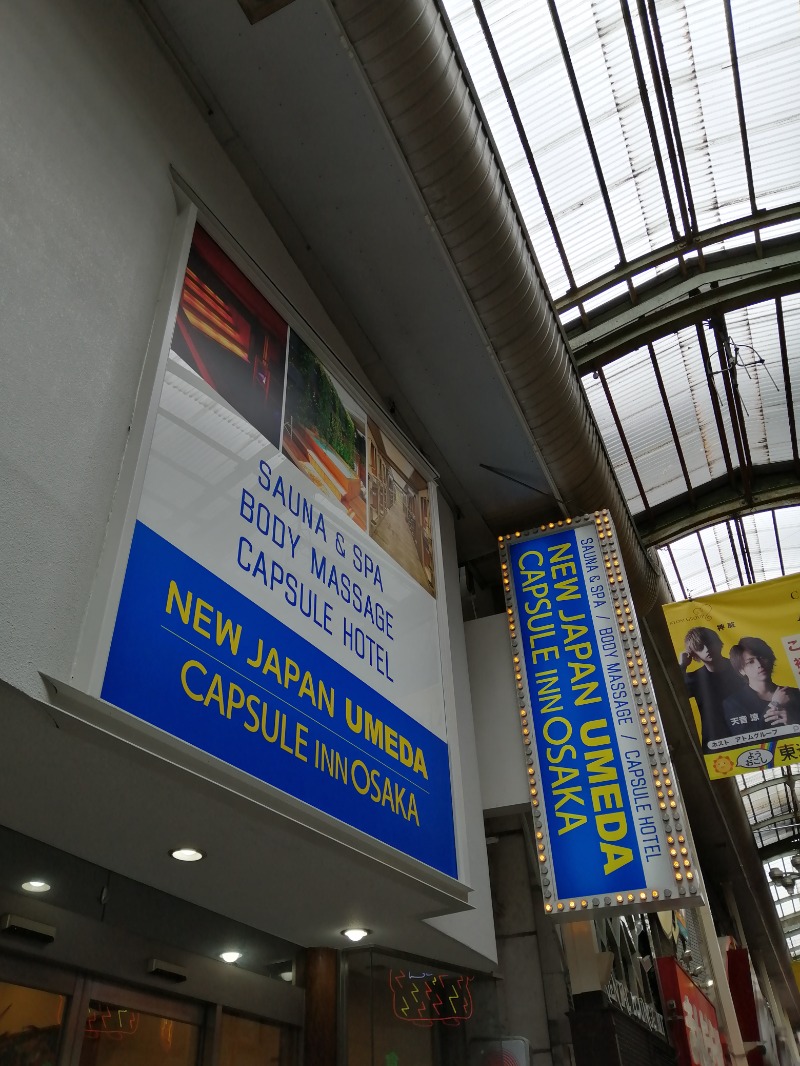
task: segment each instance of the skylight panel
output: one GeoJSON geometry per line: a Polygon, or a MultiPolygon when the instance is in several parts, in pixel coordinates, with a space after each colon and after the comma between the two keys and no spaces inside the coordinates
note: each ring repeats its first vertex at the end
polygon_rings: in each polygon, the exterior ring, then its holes
{"type": "MultiPolygon", "coordinates": [[[[511,0],[489,0],[483,7],[533,154],[553,215],[577,284],[585,282],[617,266],[613,236],[553,24],[544,8],[511,0]]],[[[479,43],[483,35],[472,5],[460,0],[444,1],[493,133],[499,117],[497,93],[499,82],[486,63],[487,49],[479,43]],[[470,56],[482,53],[481,63],[473,65],[470,56]]],[[[557,276],[554,258],[534,245],[551,292],[558,296],[564,289],[557,276]]],[[[514,164],[507,147],[502,161],[508,172],[514,164]]],[[[521,176],[521,166],[513,171],[521,176]]]]}
{"type": "Polygon", "coordinates": [[[575,306],[569,308],[559,315],[562,326],[566,327],[571,323],[579,319],[580,315],[579,307],[575,306]]]}
{"type": "Polygon", "coordinates": [[[730,587],[738,581],[738,573],[730,541],[730,532],[728,527],[723,524],[710,527],[700,531],[698,537],[702,544],[712,589],[718,591],[730,587]]]}
{"type": "Polygon", "coordinates": [[[637,514],[644,510],[644,502],[640,494],[620,436],[616,426],[600,380],[591,374],[583,378],[583,385],[612,465],[617,475],[621,489],[633,513],[637,514]]]}
{"type": "Polygon", "coordinates": [[[626,296],[628,292],[628,288],[626,282],[621,282],[604,289],[601,293],[586,300],[584,304],[586,311],[590,312],[594,309],[602,306],[622,296],[626,296]]]}
{"type": "MultiPolygon", "coordinates": [[[[687,598],[693,598],[707,592],[712,591],[703,559],[698,545],[697,536],[693,534],[672,543],[670,547],[675,566],[680,575],[687,598]]],[[[672,593],[676,600],[680,600],[684,598],[683,592],[680,587],[672,586],[672,593]]],[[[660,549],[660,553],[666,554],[666,549],[660,549]]]]}
{"type": "MultiPolygon", "coordinates": [[[[673,541],[669,546],[658,549],[672,593],[676,600],[691,598],[742,586],[747,583],[738,535],[735,530],[735,519],[730,519],[673,541]],[[703,550],[708,561],[708,567],[703,556],[703,550]]],[[[794,505],[742,517],[740,527],[745,539],[756,580],[760,581],[800,572],[800,506],[794,505]]]]}
{"type": "Polygon", "coordinates": [[[784,888],[781,893],[776,897],[777,901],[776,909],[781,919],[786,919],[800,912],[800,899],[795,895],[787,895],[784,888]]]}
{"type": "Polygon", "coordinates": [[[666,579],[676,601],[682,600],[686,598],[684,591],[681,587],[681,580],[679,571],[673,562],[672,554],[666,549],[659,550],[659,559],[665,573],[666,579]]]}
{"type": "MultiPolygon", "coordinates": [[[[649,504],[654,506],[688,491],[680,459],[682,453],[692,487],[697,488],[725,473],[726,464],[696,329],[692,327],[653,342],[653,349],[680,446],[679,454],[647,347],[641,348],[616,360],[604,370],[612,401],[623,420],[623,429],[649,504]]],[[[602,387],[594,387],[591,374],[583,378],[587,394],[614,466],[631,468],[602,387]]],[[[723,399],[721,417],[728,439],[733,439],[721,376],[712,374],[712,386],[723,399]]],[[[646,507],[634,482],[633,496],[626,495],[634,513],[639,513],[646,507]]]]}
{"type": "Polygon", "coordinates": [[[774,301],[770,300],[728,313],[724,319],[737,361],[735,380],[744,409],[744,423],[753,464],[760,465],[784,461],[791,458],[791,445],[774,301]]]}
{"type": "Polygon", "coordinates": [[[743,516],[742,521],[750,550],[750,555],[756,581],[768,580],[782,576],[781,566],[777,540],[771,510],[754,515],[743,516]]]}
{"type": "Polygon", "coordinates": [[[563,294],[569,287],[562,260],[546,216],[507,101],[473,6],[469,0],[454,0],[446,4],[456,37],[500,157],[519,207],[523,222],[527,228],[541,269],[552,297],[563,294]]]}
{"type": "Polygon", "coordinates": [[[796,219],[790,221],[773,225],[768,227],[764,227],[761,232],[762,238],[766,241],[781,237],[797,234],[800,230],[800,219],[796,219]]]}
{"type": "MultiPolygon", "coordinates": [[[[509,83],[576,285],[583,285],[634,258],[669,245],[675,238],[668,208],[680,234],[692,220],[682,216],[665,127],[645,41],[652,29],[654,46],[663,45],[677,120],[675,166],[683,150],[689,181],[688,200],[699,230],[749,216],[751,209],[745,150],[736,99],[736,82],[728,38],[725,0],[675,0],[655,6],[656,24],[642,26],[637,5],[629,4],[630,27],[641,62],[637,72],[625,19],[617,0],[553,0],[568,56],[563,55],[549,5],[520,0],[441,0],[451,20],[552,294],[557,297],[568,290],[569,281],[493,65],[474,7],[482,6],[509,83]],[[568,71],[572,70],[589,129],[588,139],[568,71]],[[649,129],[640,76],[653,122],[649,129]],[[597,175],[592,146],[602,174],[597,175]]],[[[733,0],[733,28],[757,206],[764,209],[800,201],[800,13],[795,0],[778,0],[768,9],[749,0],[733,0]]],[[[718,242],[725,251],[753,244],[750,234],[718,242]]]]}
{"type": "Polygon", "coordinates": [[[648,351],[645,347],[617,360],[606,368],[606,378],[611,395],[618,410],[625,412],[624,431],[650,506],[654,506],[667,499],[686,490],[677,451],[648,351]]]}
{"type": "Polygon", "coordinates": [[[762,7],[751,0],[735,0],[732,4],[744,105],[757,203],[759,207],[766,208],[800,199],[800,80],[797,74],[800,64],[800,8],[795,0],[771,0],[767,18],[762,7]]]}
{"type": "Polygon", "coordinates": [[[686,462],[692,486],[697,488],[725,472],[724,456],[713,411],[712,400],[696,329],[691,327],[680,331],[676,334],[656,340],[653,345],[662,375],[686,462]]]}
{"type": "Polygon", "coordinates": [[[654,166],[625,29],[618,1],[606,0],[589,5],[579,0],[571,0],[558,6],[592,136],[608,190],[615,222],[619,228],[626,259],[650,250],[653,246],[648,238],[640,189],[641,182],[649,182],[654,166]]]}
{"type": "Polygon", "coordinates": [[[692,104],[687,93],[682,93],[682,103],[687,115],[693,111],[694,136],[689,152],[692,183],[705,184],[705,196],[695,196],[701,229],[749,213],[749,200],[744,154],[736,104],[733,72],[726,28],[724,0],[693,0],[686,4],[686,22],[691,38],[691,58],[694,76],[690,91],[696,102],[692,104]],[[702,183],[701,170],[708,167],[709,182],[702,183]]]}
{"type": "Polygon", "coordinates": [[[752,230],[748,232],[727,238],[723,241],[723,248],[727,251],[749,246],[755,244],[755,234],[752,230]]]}
{"type": "Polygon", "coordinates": [[[783,565],[786,574],[800,573],[800,506],[790,506],[775,510],[775,515],[783,565]]]}
{"type": "Polygon", "coordinates": [[[655,267],[651,267],[633,276],[632,280],[635,288],[639,288],[654,280],[660,273],[673,268],[677,265],[677,259],[672,259],[655,267]]]}

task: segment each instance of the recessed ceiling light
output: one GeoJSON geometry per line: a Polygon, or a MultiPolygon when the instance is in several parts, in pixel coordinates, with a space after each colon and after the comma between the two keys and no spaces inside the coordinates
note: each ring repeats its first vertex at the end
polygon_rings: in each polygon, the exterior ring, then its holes
{"type": "Polygon", "coordinates": [[[342,934],[353,942],[357,942],[363,939],[369,935],[371,931],[364,928],[350,928],[342,930],[342,934]]]}
{"type": "Polygon", "coordinates": [[[171,850],[170,855],[175,859],[182,862],[194,862],[203,859],[205,856],[203,852],[191,847],[182,847],[171,850]]]}
{"type": "Polygon", "coordinates": [[[293,971],[290,969],[280,972],[279,976],[283,981],[287,982],[291,982],[293,979],[293,971]]]}
{"type": "Polygon", "coordinates": [[[31,880],[23,883],[20,887],[25,891],[33,893],[43,893],[49,891],[51,887],[50,884],[42,880],[31,880]]]}
{"type": "Polygon", "coordinates": [[[242,956],[241,952],[234,950],[231,950],[220,953],[220,958],[225,962],[231,964],[239,960],[242,956]]]}

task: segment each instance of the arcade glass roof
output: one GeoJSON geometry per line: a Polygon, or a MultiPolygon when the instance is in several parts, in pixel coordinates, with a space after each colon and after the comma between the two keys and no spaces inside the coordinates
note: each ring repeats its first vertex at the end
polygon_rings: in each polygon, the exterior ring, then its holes
{"type": "MultiPolygon", "coordinates": [[[[676,600],[800,572],[800,463],[796,406],[800,395],[800,28],[797,0],[439,0],[561,322],[608,452],[644,542],[657,547],[676,600]]],[[[767,873],[773,868],[792,872],[800,825],[797,768],[766,770],[737,778],[767,873]]],[[[800,955],[800,894],[770,884],[792,955],[800,955]]]]}
{"type": "Polygon", "coordinates": [[[440,0],[579,368],[589,400],[629,504],[647,543],[660,544],[720,516],[796,499],[800,472],[795,401],[800,393],[800,76],[800,6],[790,0],[440,0]]]}

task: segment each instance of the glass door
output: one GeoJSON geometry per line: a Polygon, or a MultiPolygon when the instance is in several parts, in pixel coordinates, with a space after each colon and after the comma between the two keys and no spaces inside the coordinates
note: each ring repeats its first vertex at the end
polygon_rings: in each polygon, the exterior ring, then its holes
{"type": "Polygon", "coordinates": [[[67,996],[53,992],[0,980],[0,1066],[55,1066],[61,1045],[67,996]]]}
{"type": "Polygon", "coordinates": [[[225,1066],[296,1066],[299,1030],[295,1025],[261,1020],[215,1006],[171,998],[161,994],[92,979],[54,965],[0,954],[0,1066],[225,1066]]]}
{"type": "Polygon", "coordinates": [[[89,982],[87,988],[88,999],[77,1059],[73,1059],[77,1066],[196,1066],[200,1052],[203,1011],[198,1005],[165,999],[145,993],[89,982]]]}

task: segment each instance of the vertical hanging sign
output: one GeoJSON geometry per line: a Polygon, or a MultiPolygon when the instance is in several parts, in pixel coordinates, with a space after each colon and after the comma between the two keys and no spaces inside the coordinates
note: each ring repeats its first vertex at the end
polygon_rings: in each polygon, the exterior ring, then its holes
{"type": "Polygon", "coordinates": [[[702,902],[700,876],[690,853],[690,843],[611,517],[604,511],[500,538],[500,553],[523,741],[526,753],[537,849],[546,913],[562,917],[579,917],[608,910],[672,909],[702,902]]]}

